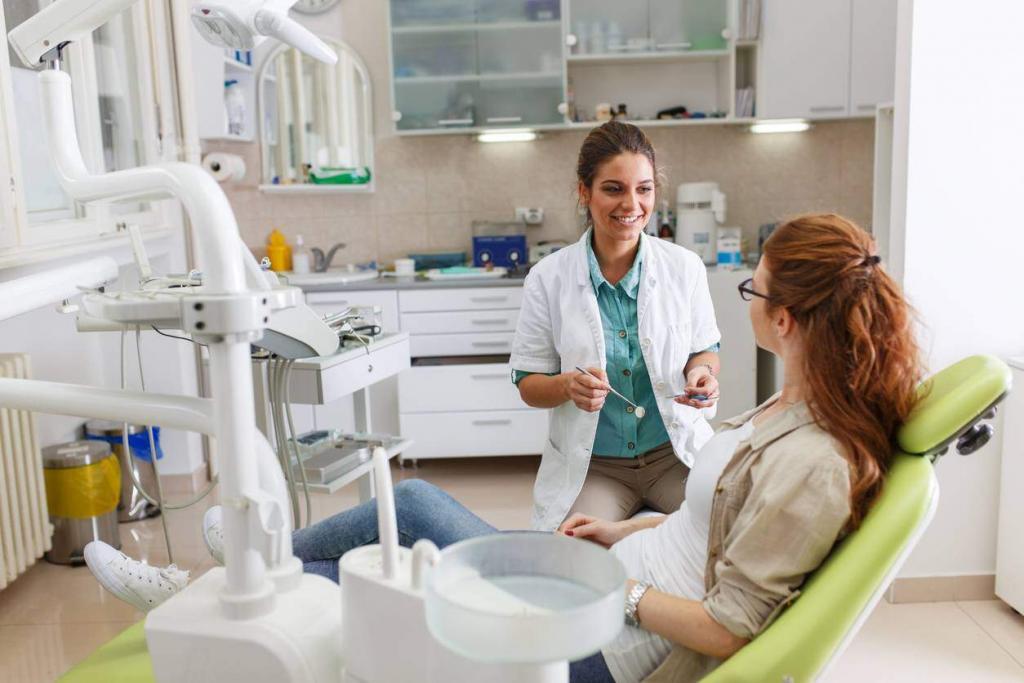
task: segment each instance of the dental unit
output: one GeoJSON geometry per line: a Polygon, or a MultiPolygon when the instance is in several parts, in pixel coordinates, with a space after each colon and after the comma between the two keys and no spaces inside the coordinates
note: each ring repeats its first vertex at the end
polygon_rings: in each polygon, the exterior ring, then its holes
{"type": "MultiPolygon", "coordinates": [[[[410,549],[398,547],[390,473],[383,448],[373,452],[381,543],[351,551],[340,560],[340,587],[323,577],[303,573],[301,562],[292,554],[291,533],[298,516],[278,454],[256,426],[250,345],[260,346],[287,361],[336,353],[344,326],[339,319],[322,319],[304,304],[301,289],[283,285],[262,269],[241,241],[232,207],[217,182],[198,165],[167,163],[96,175],[87,171],[76,137],[70,77],[59,69],[61,49],[132,5],[136,0],[58,0],[10,32],[10,44],[26,65],[48,64],[39,74],[51,160],[65,192],[77,202],[172,197],[181,201],[189,218],[202,273],[180,278],[148,278],[136,245],[144,284],[135,292],[87,291],[81,299],[78,329],[177,329],[208,348],[211,399],[19,379],[0,379],[0,407],[153,424],[210,435],[216,439],[224,529],[224,567],[212,569],[147,615],[145,633],[154,673],[158,681],[328,682],[391,683],[395,681],[567,681],[568,661],[595,652],[621,629],[624,571],[614,556],[588,544],[555,536],[524,533],[483,537],[440,551],[427,541],[410,549]],[[396,635],[407,656],[393,655],[396,635]]],[[[295,0],[226,0],[193,4],[192,20],[206,40],[245,50],[266,37],[277,38],[322,61],[335,62],[334,52],[286,14],[295,0]]],[[[96,286],[117,275],[113,260],[102,258],[62,271],[69,297],[77,285],[96,286]]],[[[20,312],[6,305],[0,318],[20,312]]]]}

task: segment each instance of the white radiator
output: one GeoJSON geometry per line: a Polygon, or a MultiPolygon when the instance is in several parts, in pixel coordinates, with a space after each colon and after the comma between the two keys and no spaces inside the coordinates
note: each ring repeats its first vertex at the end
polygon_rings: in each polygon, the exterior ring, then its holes
{"type": "MultiPolygon", "coordinates": [[[[49,522],[43,475],[41,454],[37,439],[34,416],[31,412],[0,407],[0,589],[5,587],[51,548],[52,527],[49,522]]],[[[29,378],[31,373],[28,354],[0,354],[0,377],[13,378],[29,378]]]]}

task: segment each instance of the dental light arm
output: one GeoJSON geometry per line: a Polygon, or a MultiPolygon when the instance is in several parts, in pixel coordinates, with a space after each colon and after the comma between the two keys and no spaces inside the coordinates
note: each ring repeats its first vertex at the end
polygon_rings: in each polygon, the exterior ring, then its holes
{"type": "MultiPolygon", "coordinates": [[[[194,3],[192,20],[205,39],[216,45],[250,50],[265,37],[276,38],[323,62],[334,64],[338,58],[330,47],[287,15],[288,10],[297,0],[221,0],[194,3]]],[[[79,40],[133,4],[138,0],[57,0],[11,31],[9,35],[10,43],[22,62],[30,68],[55,58],[58,50],[68,43],[79,40]]]]}

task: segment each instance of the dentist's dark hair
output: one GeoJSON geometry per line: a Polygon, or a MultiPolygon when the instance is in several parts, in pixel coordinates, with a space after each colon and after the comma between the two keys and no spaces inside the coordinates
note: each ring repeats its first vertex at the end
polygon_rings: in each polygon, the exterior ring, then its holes
{"type": "MultiPolygon", "coordinates": [[[[660,175],[656,162],[654,148],[645,133],[635,125],[618,121],[610,121],[591,130],[585,139],[579,151],[576,169],[578,182],[589,190],[601,166],[618,155],[625,153],[641,154],[648,159],[654,171],[656,186],[660,186],[660,175]]],[[[592,220],[587,208],[587,224],[591,226],[592,220]]],[[[577,200],[585,208],[581,194],[577,200]]]]}
{"type": "Polygon", "coordinates": [[[805,346],[803,374],[808,387],[807,405],[817,424],[839,442],[851,469],[851,528],[857,528],[881,489],[895,447],[897,430],[906,420],[917,401],[917,388],[923,371],[913,328],[914,314],[900,288],[882,265],[871,236],[848,219],[834,214],[810,214],[791,219],[776,229],[764,245],[764,265],[768,272],[768,312],[783,307],[795,318],[805,346]]]}

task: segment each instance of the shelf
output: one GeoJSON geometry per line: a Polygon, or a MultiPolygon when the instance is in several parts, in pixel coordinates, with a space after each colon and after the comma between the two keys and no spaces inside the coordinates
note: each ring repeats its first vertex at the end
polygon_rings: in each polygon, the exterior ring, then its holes
{"type": "Polygon", "coordinates": [[[622,53],[612,54],[585,54],[569,55],[566,61],[570,65],[600,66],[639,63],[661,63],[691,61],[716,61],[730,57],[730,49],[708,50],[622,53]]]}
{"type": "MultiPolygon", "coordinates": [[[[335,479],[324,484],[308,483],[308,490],[313,493],[321,493],[332,494],[341,488],[354,482],[371,471],[373,466],[373,462],[371,458],[368,462],[362,463],[335,479]]],[[[385,448],[389,460],[407,450],[414,443],[412,439],[397,437],[401,440],[385,448]]]]}
{"type": "Polygon", "coordinates": [[[238,61],[232,58],[225,56],[225,66],[226,70],[232,70],[244,73],[252,73],[253,69],[252,66],[238,61]]]}
{"type": "Polygon", "coordinates": [[[204,139],[220,140],[234,142],[254,142],[254,135],[234,135],[225,133],[221,135],[205,137],[204,139]]]}
{"type": "Polygon", "coordinates": [[[445,24],[414,26],[405,26],[395,27],[391,30],[393,35],[425,34],[438,33],[465,32],[508,30],[561,29],[561,20],[546,20],[544,21],[528,21],[506,22],[445,24]]]}
{"type": "Polygon", "coordinates": [[[469,82],[496,82],[542,80],[561,80],[562,76],[561,72],[520,72],[516,73],[473,74],[451,75],[394,77],[395,85],[406,85],[469,82]]]}
{"type": "MultiPolygon", "coordinates": [[[[633,120],[627,121],[642,128],[680,127],[708,125],[749,125],[759,120],[755,118],[732,118],[728,117],[716,118],[708,118],[700,119],[633,120]]],[[[432,135],[473,134],[483,133],[493,129],[498,126],[468,126],[459,128],[435,129],[417,129],[397,130],[395,134],[399,136],[428,136],[432,135]]],[[[541,133],[574,130],[589,130],[600,125],[597,121],[590,122],[572,122],[548,124],[518,124],[522,127],[541,133]]]]}
{"type": "Polygon", "coordinates": [[[320,185],[309,183],[275,184],[260,184],[258,188],[261,192],[269,194],[335,194],[358,193],[369,193],[374,191],[374,185],[372,179],[370,183],[355,185],[320,185]]]}
{"type": "Polygon", "coordinates": [[[760,44],[758,39],[749,39],[747,40],[736,40],[735,44],[737,48],[756,47],[760,44]]]}

